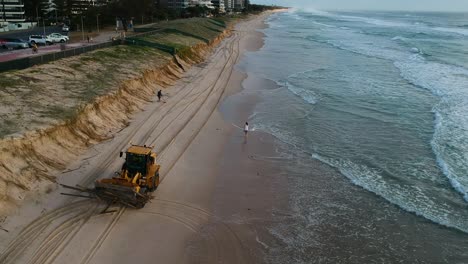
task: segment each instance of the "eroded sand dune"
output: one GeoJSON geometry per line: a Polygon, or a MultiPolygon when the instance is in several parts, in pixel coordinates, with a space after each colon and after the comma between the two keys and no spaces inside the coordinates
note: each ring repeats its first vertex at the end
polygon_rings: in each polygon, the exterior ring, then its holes
{"type": "MultiPolygon", "coordinates": [[[[208,43],[197,43],[178,56],[171,56],[156,50],[143,49],[143,53],[136,56],[132,62],[122,66],[118,66],[119,61],[107,61],[99,63],[99,55],[106,54],[106,60],[110,56],[109,52],[121,52],[129,47],[118,47],[108,51],[98,51],[93,55],[85,55],[36,67],[26,70],[27,73],[14,73],[6,75],[11,82],[17,81],[21,83],[29,76],[36,76],[34,80],[38,85],[32,83],[12,89],[9,97],[3,97],[2,101],[15,100],[10,97],[21,97],[18,105],[10,104],[10,110],[4,107],[2,118],[14,112],[23,111],[26,117],[16,119],[16,132],[13,137],[4,137],[0,142],[0,215],[4,214],[21,202],[29,191],[40,192],[47,191],[49,185],[56,180],[54,175],[60,171],[92,145],[112,137],[114,133],[126,126],[130,116],[152,100],[156,91],[172,85],[191,65],[202,62],[213,47],[231,33],[228,28],[208,43]],[[40,115],[51,105],[73,113],[62,116],[40,115]],[[86,98],[77,99],[73,94],[85,94],[91,91],[97,95],[90,103],[83,104],[86,98]],[[26,96],[40,89],[44,89],[34,94],[30,99],[26,96]],[[90,89],[84,85],[104,86],[90,89]],[[14,93],[25,89],[29,91],[18,94],[14,93]],[[103,64],[107,71],[112,71],[107,74],[102,68],[103,64]],[[31,105],[31,101],[36,101],[38,105],[31,105]],[[113,71],[113,67],[119,67],[118,71],[113,71]],[[33,74],[36,72],[46,73],[48,74],[33,74]],[[86,77],[92,76],[91,81],[86,77]],[[89,74],[97,71],[95,75],[89,74]]],[[[2,92],[9,91],[8,86],[2,92]]],[[[131,53],[135,48],[129,48],[131,53]]]]}

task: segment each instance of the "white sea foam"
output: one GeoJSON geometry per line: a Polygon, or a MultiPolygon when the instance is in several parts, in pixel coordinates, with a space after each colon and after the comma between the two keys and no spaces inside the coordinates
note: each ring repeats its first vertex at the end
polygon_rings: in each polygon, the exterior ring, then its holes
{"type": "Polygon", "coordinates": [[[395,66],[400,69],[401,75],[406,79],[414,84],[427,89],[437,96],[441,97],[441,102],[436,106],[435,117],[435,132],[431,144],[441,169],[455,189],[463,195],[466,201],[468,201],[468,164],[466,164],[468,148],[468,118],[466,114],[468,111],[468,70],[460,67],[433,62],[426,61],[420,57],[412,57],[412,60],[408,60],[395,62],[395,66]]]}
{"type": "MultiPolygon", "coordinates": [[[[433,139],[431,142],[431,146],[436,156],[438,164],[442,170],[449,180],[454,189],[455,189],[463,195],[466,202],[468,202],[468,185],[466,185],[468,182],[465,175],[459,176],[454,168],[449,164],[445,161],[443,153],[447,152],[444,147],[444,137],[449,136],[450,132],[446,131],[447,129],[451,129],[451,125],[443,126],[444,122],[442,117],[439,112],[435,111],[435,131],[433,139]],[[462,183],[462,180],[465,184],[462,183]]],[[[465,155],[458,158],[459,162],[465,163],[468,157],[465,152],[465,155]]],[[[457,153],[451,153],[451,157],[452,159],[457,157],[457,153]]],[[[463,138],[460,140],[464,140],[463,138]]]]}
{"type": "Polygon", "coordinates": [[[317,25],[318,25],[330,28],[336,28],[336,26],[326,24],[314,21],[315,22],[311,22],[313,23],[317,25]]]}
{"type": "MultiPolygon", "coordinates": [[[[440,107],[439,111],[450,118],[444,124],[444,131],[436,127],[434,138],[438,138],[432,144],[438,144],[442,146],[449,143],[456,146],[449,151],[441,152],[448,147],[433,148],[442,170],[450,181],[454,189],[460,192],[466,200],[468,187],[468,164],[466,164],[467,157],[463,156],[462,153],[468,153],[468,119],[466,114],[468,111],[468,70],[461,67],[439,63],[432,61],[428,61],[421,56],[422,51],[415,47],[407,51],[390,48],[393,45],[384,41],[369,41],[369,37],[363,39],[362,35],[354,32],[339,32],[334,34],[326,33],[333,38],[328,41],[334,46],[360,54],[389,60],[394,62],[394,64],[400,71],[402,77],[415,85],[429,90],[434,94],[442,98],[445,102],[440,107]],[[343,37],[347,41],[342,41],[343,37]]],[[[398,36],[393,39],[400,39],[398,36]]]]}
{"type": "Polygon", "coordinates": [[[380,26],[395,27],[404,27],[411,26],[411,24],[401,22],[397,22],[377,19],[373,18],[356,16],[344,15],[312,9],[298,9],[294,12],[305,12],[310,13],[314,15],[334,18],[339,20],[350,21],[357,21],[380,26]]]}
{"type": "Polygon", "coordinates": [[[435,27],[431,29],[442,32],[445,32],[459,34],[459,35],[468,36],[468,29],[459,28],[455,28],[439,27],[435,27]]]}
{"type": "Polygon", "coordinates": [[[302,71],[304,72],[299,72],[291,75],[289,76],[288,77],[286,81],[277,81],[278,85],[286,87],[287,89],[300,98],[310,104],[315,104],[319,101],[319,97],[315,92],[311,90],[306,88],[300,87],[291,83],[291,81],[295,79],[305,77],[302,75],[304,75],[311,71],[302,71]]]}
{"type": "Polygon", "coordinates": [[[326,16],[334,16],[334,14],[332,13],[321,10],[316,9],[312,8],[308,7],[310,8],[304,8],[296,9],[296,12],[303,12],[310,13],[315,15],[326,16]]]}
{"type": "Polygon", "coordinates": [[[391,39],[395,41],[397,40],[402,41],[407,41],[408,39],[401,36],[396,36],[391,39]]]}
{"type": "MultiPolygon", "coordinates": [[[[364,55],[392,61],[395,67],[398,68],[402,77],[418,87],[427,89],[440,98],[440,102],[435,108],[435,123],[433,139],[430,143],[440,168],[454,189],[462,195],[464,199],[468,202],[468,114],[468,70],[462,67],[426,60],[421,54],[420,49],[403,47],[397,41],[406,41],[407,39],[400,36],[385,39],[362,34],[352,30],[342,30],[338,28],[325,30],[322,37],[329,40],[323,42],[341,49],[364,55]]],[[[381,196],[404,209],[446,226],[454,227],[468,233],[467,213],[455,210],[448,204],[438,201],[425,191],[415,186],[403,186],[388,183],[379,173],[366,167],[346,161],[335,159],[328,159],[315,155],[314,157],[337,168],[354,183],[381,196]]],[[[451,28],[430,28],[425,24],[408,26],[415,32],[442,32],[463,35],[468,34],[468,30],[451,28]]],[[[347,16],[343,19],[360,21],[381,26],[404,26],[400,23],[387,23],[381,20],[376,21],[371,19],[347,16]]],[[[274,131],[266,129],[286,141],[291,140],[278,129],[274,131]]],[[[319,15],[338,17],[338,15],[327,13],[323,14],[315,13],[319,15]]],[[[287,87],[294,93],[302,98],[300,90],[295,92],[287,87]]],[[[295,141],[292,145],[301,146],[300,142],[295,141]]]]}
{"type": "Polygon", "coordinates": [[[311,157],[340,170],[340,173],[347,177],[353,183],[384,198],[394,204],[409,212],[412,212],[436,223],[449,227],[455,228],[464,232],[468,233],[468,224],[465,219],[466,215],[462,212],[452,212],[449,205],[444,203],[440,203],[430,197],[418,186],[408,186],[395,183],[391,184],[384,180],[379,172],[371,169],[363,165],[359,165],[349,161],[337,159],[326,158],[314,153],[311,157]]]}
{"type": "Polygon", "coordinates": [[[443,147],[433,148],[442,170],[450,181],[454,189],[458,191],[467,199],[468,181],[467,174],[460,175],[454,171],[460,170],[463,171],[468,171],[466,162],[461,162],[464,157],[461,153],[468,153],[468,119],[465,113],[468,112],[468,70],[460,67],[425,60],[421,55],[421,51],[415,47],[410,50],[411,54],[403,51],[391,50],[383,47],[387,44],[378,43],[379,45],[369,45],[366,40],[361,40],[355,37],[349,37],[346,42],[342,42],[332,41],[332,45],[347,50],[365,55],[391,60],[400,71],[401,76],[412,83],[418,86],[429,90],[434,94],[442,98],[445,102],[440,110],[450,117],[450,120],[444,124],[444,131],[440,131],[440,127],[436,129],[434,137],[440,138],[434,142],[440,145],[446,144],[449,142],[455,146],[454,152],[440,152],[443,147]],[[449,158],[452,162],[446,162],[449,158]]]}
{"type": "Polygon", "coordinates": [[[440,32],[456,34],[464,36],[468,36],[468,29],[451,27],[431,27],[421,22],[407,23],[399,21],[393,21],[378,19],[367,17],[345,15],[341,15],[333,13],[321,11],[313,9],[296,9],[295,12],[307,12],[315,15],[333,18],[341,21],[360,22],[373,25],[385,27],[390,27],[411,28],[412,30],[416,30],[422,33],[429,32],[440,32]]]}
{"type": "Polygon", "coordinates": [[[392,27],[407,27],[412,25],[410,24],[401,22],[397,22],[370,18],[355,16],[338,16],[339,19],[347,21],[357,21],[379,26],[392,27]]]}
{"type": "Polygon", "coordinates": [[[313,91],[302,88],[295,86],[288,82],[286,84],[288,89],[296,95],[298,96],[310,104],[316,104],[318,100],[318,98],[316,94],[313,91]]]}

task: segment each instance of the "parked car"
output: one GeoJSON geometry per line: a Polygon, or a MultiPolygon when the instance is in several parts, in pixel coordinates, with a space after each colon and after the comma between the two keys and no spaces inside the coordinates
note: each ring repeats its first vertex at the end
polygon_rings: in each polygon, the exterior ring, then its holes
{"type": "Polygon", "coordinates": [[[5,49],[22,49],[27,48],[31,45],[26,41],[21,39],[13,38],[0,38],[0,47],[4,48],[5,49]]]}
{"type": "Polygon", "coordinates": [[[52,40],[46,36],[40,35],[31,35],[29,38],[29,42],[31,45],[35,43],[39,45],[41,44],[44,45],[49,45],[53,44],[52,40]]]}
{"type": "Polygon", "coordinates": [[[65,25],[63,25],[62,30],[62,32],[69,32],[70,30],[69,26],[65,25]]]}
{"type": "Polygon", "coordinates": [[[69,41],[69,37],[61,34],[59,33],[53,33],[47,36],[53,43],[59,43],[57,42],[63,43],[69,41]]]}

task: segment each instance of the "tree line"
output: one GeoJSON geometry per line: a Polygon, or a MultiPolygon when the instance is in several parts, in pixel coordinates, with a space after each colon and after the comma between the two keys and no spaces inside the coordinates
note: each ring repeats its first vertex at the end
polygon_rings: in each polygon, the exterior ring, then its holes
{"type": "MultiPolygon", "coordinates": [[[[216,16],[220,15],[219,9],[210,9],[204,6],[195,6],[180,10],[163,8],[157,4],[156,0],[98,0],[92,1],[70,0],[24,0],[25,14],[27,21],[37,21],[41,24],[49,25],[56,23],[63,23],[71,26],[80,25],[82,20],[86,30],[90,31],[95,29],[98,25],[115,25],[116,19],[123,19],[128,20],[132,19],[134,24],[140,24],[149,23],[161,20],[168,20],[180,18],[197,17],[212,15],[216,16]]],[[[247,0],[246,7],[242,12],[249,13],[254,13],[277,8],[273,6],[253,5],[247,0]]]]}

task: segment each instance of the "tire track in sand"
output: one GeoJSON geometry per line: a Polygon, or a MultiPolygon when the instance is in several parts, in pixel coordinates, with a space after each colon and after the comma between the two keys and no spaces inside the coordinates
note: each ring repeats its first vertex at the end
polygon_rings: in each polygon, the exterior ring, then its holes
{"type": "MultiPolygon", "coordinates": [[[[45,231],[50,223],[61,218],[68,213],[73,212],[77,207],[72,203],[54,210],[45,214],[33,221],[21,231],[9,245],[5,251],[0,256],[0,263],[13,263],[19,254],[25,252],[36,238],[40,234],[45,231]]],[[[109,155],[106,159],[89,172],[79,184],[83,186],[88,186],[105,171],[115,159],[114,155],[109,155]]],[[[176,108],[180,102],[178,102],[168,107],[161,106],[153,109],[150,115],[154,114],[161,110],[165,110],[161,115],[161,119],[156,119],[148,131],[154,130],[159,124],[165,116],[176,108]]],[[[124,148],[131,140],[140,129],[140,128],[147,120],[141,120],[115,148],[117,150],[124,148]]],[[[192,86],[188,89],[185,88],[191,83],[187,83],[181,87],[173,98],[173,100],[183,99],[190,95],[190,94],[196,87],[192,86]]],[[[203,78],[203,72],[210,69],[203,68],[195,72],[196,79],[199,79],[203,78]]],[[[80,201],[80,206],[86,207],[83,211],[88,211],[92,208],[88,201],[80,201]]],[[[67,224],[67,222],[72,221],[76,222],[83,220],[78,218],[76,219],[68,219],[62,224],[67,224]]],[[[65,200],[65,203],[69,203],[73,201],[73,197],[65,200]]],[[[216,50],[215,55],[224,50],[221,48],[216,50]]],[[[97,213],[99,210],[94,210],[93,214],[97,213]]],[[[44,243],[49,243],[45,237],[44,243]]],[[[88,216],[84,215],[83,218],[89,218],[88,216]]],[[[58,245],[53,249],[54,250],[58,249],[58,245]]],[[[74,237],[72,236],[67,240],[70,240],[74,237]]],[[[85,222],[79,226],[80,228],[85,222]]],[[[73,228],[77,226],[69,226],[73,228]]],[[[46,254],[44,251],[42,255],[46,254]]],[[[68,230],[71,232],[74,230],[68,230]]]]}
{"type": "MultiPolygon", "coordinates": [[[[64,240],[68,237],[68,241],[72,240],[73,236],[69,237],[71,231],[75,234],[94,213],[94,211],[88,216],[72,218],[62,224],[61,226],[60,232],[52,232],[50,238],[45,240],[45,243],[39,249],[34,256],[35,261],[30,263],[51,263],[57,255],[56,253],[57,249],[65,247],[63,245],[64,240]],[[66,232],[67,228],[71,228],[70,232],[66,232]],[[81,221],[81,225],[75,224],[81,221]],[[76,228],[75,232],[72,230],[76,228]]],[[[98,238],[97,242],[88,255],[85,257],[84,262],[86,263],[90,260],[117,222],[121,215],[125,212],[125,208],[121,207],[110,222],[103,232],[98,238]]],[[[188,105],[181,110],[177,115],[163,130],[154,141],[156,141],[161,134],[191,105],[197,101],[197,99],[205,92],[199,92],[198,94],[192,95],[189,97],[196,96],[193,100],[189,101],[188,105]]],[[[172,112],[179,104],[179,103],[174,104],[162,114],[160,119],[155,120],[148,131],[154,130],[163,121],[163,117],[172,112]]],[[[22,236],[23,239],[12,244],[16,250],[2,256],[1,260],[15,258],[17,253],[21,251],[17,246],[21,245],[21,241],[25,241],[24,236],[22,236]]],[[[89,175],[88,179],[85,179],[84,183],[90,183],[101,174],[104,169],[99,170],[93,170],[89,175]]],[[[106,168],[114,161],[114,157],[110,157],[104,161],[101,168],[106,168]]],[[[201,108],[212,92],[210,92],[187,122],[189,122],[201,108]]],[[[197,87],[193,86],[185,93],[180,92],[175,96],[183,94],[182,97],[185,98],[197,87]]],[[[65,213],[74,209],[67,205],[65,208],[60,208],[56,211],[64,211],[64,215],[65,213]]],[[[127,139],[132,138],[139,130],[135,129],[125,138],[127,139]]],[[[117,147],[120,149],[124,147],[128,141],[124,141],[117,147]]],[[[162,152],[174,141],[172,140],[161,149],[162,152]]],[[[184,224],[184,219],[173,217],[172,218],[184,224]]],[[[185,124],[173,138],[179,135],[181,130],[187,126],[185,124]]],[[[152,115],[159,110],[159,106],[152,111],[152,115]]],[[[36,232],[41,232],[46,228],[40,229],[35,228],[36,232]]],[[[149,138],[150,133],[147,132],[143,138],[149,138]]],[[[56,214],[49,214],[51,215],[44,217],[48,219],[54,216],[56,214]]],[[[192,142],[196,135],[194,135],[187,146],[192,142]]],[[[223,72],[229,62],[229,59],[223,69],[223,72]]],[[[233,52],[231,47],[230,57],[233,52]]],[[[237,54],[236,61],[237,61],[239,54],[237,54]]],[[[201,74],[198,78],[203,78],[201,74]]],[[[193,228],[196,226],[188,225],[193,228]]],[[[171,217],[169,214],[165,217],[171,217]]],[[[216,84],[211,89],[212,91],[216,84]]],[[[142,124],[144,120],[139,123],[142,124]]],[[[31,237],[35,235],[32,233],[31,237]]],[[[217,103],[214,108],[219,104],[217,103]]],[[[199,130],[195,133],[198,134],[199,130]]],[[[179,157],[184,153],[182,152],[179,157]]],[[[85,186],[90,184],[84,184],[85,186]]],[[[41,228],[44,225],[40,225],[41,228]]],[[[213,109],[211,113],[215,110],[213,109]]],[[[173,164],[171,166],[172,169],[173,164]]]]}
{"type": "MultiPolygon", "coordinates": [[[[206,123],[219,104],[221,98],[224,93],[227,84],[232,74],[232,67],[225,84],[220,87],[222,88],[215,89],[219,82],[220,78],[225,72],[227,67],[233,65],[238,61],[239,56],[239,52],[238,50],[235,59],[231,61],[233,54],[236,53],[234,47],[235,43],[239,48],[240,37],[236,33],[236,37],[230,42],[229,57],[218,75],[214,84],[210,85],[209,91],[206,96],[196,109],[183,124],[181,127],[179,127],[176,133],[171,135],[171,140],[163,145],[160,150],[160,158],[162,157],[169,146],[190,122],[205,104],[212,94],[219,90],[217,89],[222,89],[222,93],[218,97],[214,106],[210,110],[203,123],[194,133],[181,152],[177,157],[176,162],[185,151],[196,136],[206,123]]],[[[89,263],[92,258],[101,246],[104,241],[111,232],[113,228],[106,228],[105,232],[100,237],[96,242],[91,249],[91,253],[86,256],[81,263],[85,264],[89,263]]],[[[191,230],[194,230],[195,227],[201,227],[200,223],[194,226],[193,223],[190,223],[190,219],[183,217],[175,217],[170,215],[157,212],[153,212],[151,213],[167,217],[175,220],[191,230]]],[[[186,110],[191,104],[197,102],[194,99],[190,104],[186,105],[171,121],[168,125],[166,125],[160,135],[175,121],[177,121],[181,114],[185,113],[186,110]]],[[[155,138],[149,145],[151,145],[155,143],[159,137],[155,138]]],[[[175,164],[170,164],[171,169],[175,164]]],[[[115,217],[120,218],[122,214],[115,217]]],[[[113,218],[112,223],[116,222],[113,218]]],[[[111,226],[114,227],[115,223],[111,226]]],[[[138,210],[133,212],[139,212],[138,210]]]]}

